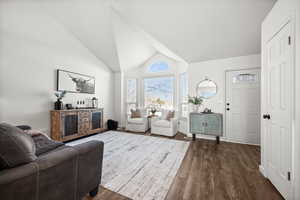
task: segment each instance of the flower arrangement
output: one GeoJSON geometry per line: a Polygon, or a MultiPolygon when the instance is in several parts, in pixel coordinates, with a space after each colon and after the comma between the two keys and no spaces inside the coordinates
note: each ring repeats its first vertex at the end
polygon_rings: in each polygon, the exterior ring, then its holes
{"type": "Polygon", "coordinates": [[[188,98],[188,102],[192,104],[200,106],[203,102],[203,98],[195,96],[196,97],[193,97],[189,96],[188,98]]]}
{"type": "Polygon", "coordinates": [[[60,101],[61,100],[66,96],[67,92],[68,91],[63,91],[61,92],[55,92],[54,95],[58,98],[56,99],[60,101]]]}
{"type": "Polygon", "coordinates": [[[203,102],[203,98],[195,96],[196,97],[193,97],[189,96],[188,98],[188,102],[193,105],[193,112],[199,112],[199,109],[203,102]]]}

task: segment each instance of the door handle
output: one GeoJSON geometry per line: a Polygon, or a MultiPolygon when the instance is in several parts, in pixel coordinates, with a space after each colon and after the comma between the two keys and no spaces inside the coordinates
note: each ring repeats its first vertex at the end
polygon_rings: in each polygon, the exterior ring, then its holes
{"type": "Polygon", "coordinates": [[[229,108],[225,109],[228,111],[231,109],[229,108]]]}
{"type": "Polygon", "coordinates": [[[263,117],[263,119],[267,119],[270,120],[271,118],[272,117],[268,114],[264,114],[263,117]]]}

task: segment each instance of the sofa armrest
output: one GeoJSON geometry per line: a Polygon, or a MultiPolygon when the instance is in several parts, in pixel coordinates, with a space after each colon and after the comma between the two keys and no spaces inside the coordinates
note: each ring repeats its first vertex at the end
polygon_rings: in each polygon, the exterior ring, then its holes
{"type": "Polygon", "coordinates": [[[36,161],[38,165],[39,169],[39,199],[76,199],[77,181],[77,151],[70,147],[63,147],[45,154],[41,155],[36,161]],[[55,186],[56,188],[55,192],[53,192],[53,189],[48,189],[55,186]]]}
{"type": "Polygon", "coordinates": [[[31,162],[31,163],[13,168],[2,170],[0,172],[0,186],[11,183],[17,180],[24,178],[28,176],[36,176],[38,171],[38,168],[35,162],[31,162]]]}
{"type": "Polygon", "coordinates": [[[86,193],[91,191],[98,187],[101,182],[102,170],[103,159],[104,147],[104,142],[100,141],[93,140],[88,142],[77,145],[72,147],[73,148],[77,151],[78,157],[78,183],[77,181],[78,186],[77,199],[81,199],[86,193]]]}
{"type": "Polygon", "coordinates": [[[19,166],[14,168],[2,170],[0,172],[0,189],[1,199],[9,200],[18,199],[36,199],[37,191],[38,170],[38,166],[35,162],[31,162],[31,163],[24,165],[19,166]]]}

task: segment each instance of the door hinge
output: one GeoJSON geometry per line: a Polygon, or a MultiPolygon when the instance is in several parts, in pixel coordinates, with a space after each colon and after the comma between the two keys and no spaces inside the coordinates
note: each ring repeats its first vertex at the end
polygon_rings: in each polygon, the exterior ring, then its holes
{"type": "Polygon", "coordinates": [[[291,179],[291,172],[288,172],[287,177],[289,182],[291,179]]]}
{"type": "Polygon", "coordinates": [[[289,36],[288,39],[288,44],[291,45],[291,36],[289,36]]]}

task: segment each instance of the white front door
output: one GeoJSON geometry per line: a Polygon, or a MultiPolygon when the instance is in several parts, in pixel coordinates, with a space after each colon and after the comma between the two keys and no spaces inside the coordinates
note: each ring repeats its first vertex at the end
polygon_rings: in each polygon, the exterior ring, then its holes
{"type": "Polygon", "coordinates": [[[291,40],[291,25],[288,23],[270,40],[266,47],[267,56],[267,60],[264,77],[266,78],[267,92],[266,96],[267,100],[267,113],[264,113],[264,117],[266,124],[267,165],[267,176],[279,191],[286,199],[290,199],[291,190],[292,154],[292,130],[294,89],[293,85],[294,81],[293,75],[294,71],[293,54],[293,46],[291,40]]]}
{"type": "Polygon", "coordinates": [[[253,69],[249,70],[231,71],[226,72],[226,136],[229,141],[241,143],[254,144],[260,144],[260,115],[261,117],[260,108],[260,69],[253,69]]]}

